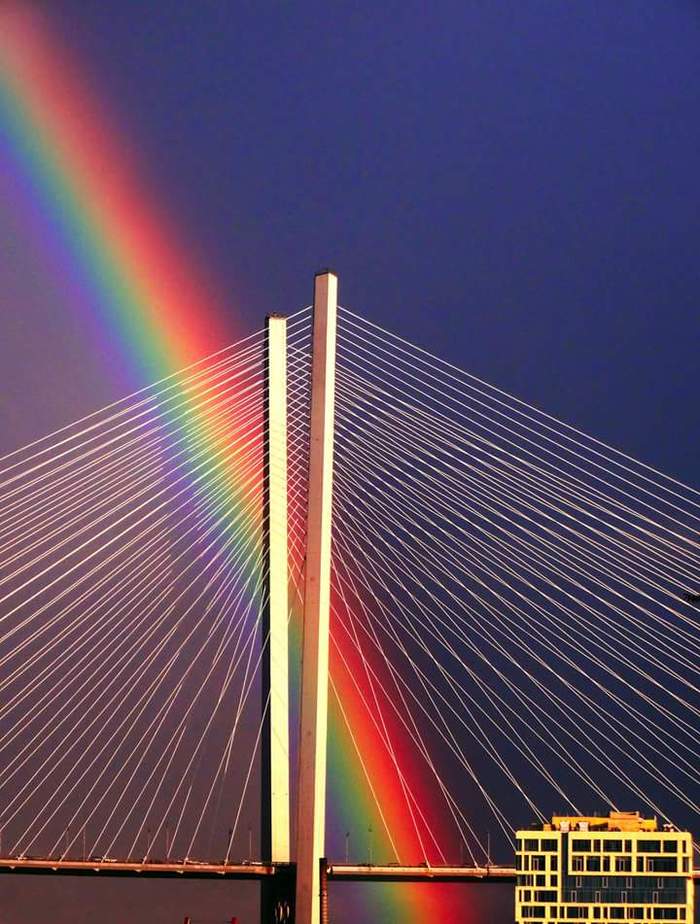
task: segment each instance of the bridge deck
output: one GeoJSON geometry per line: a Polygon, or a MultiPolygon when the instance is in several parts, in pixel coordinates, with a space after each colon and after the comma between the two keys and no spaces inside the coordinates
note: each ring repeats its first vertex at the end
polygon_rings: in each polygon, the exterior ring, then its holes
{"type": "Polygon", "coordinates": [[[363,865],[329,864],[328,869],[328,879],[340,881],[418,882],[426,881],[445,882],[488,882],[492,883],[503,882],[515,883],[516,872],[514,867],[491,866],[487,867],[441,866],[363,865]]]}
{"type": "MultiPolygon", "coordinates": [[[[232,864],[190,861],[185,862],[135,861],[104,859],[87,860],[38,858],[0,858],[0,873],[10,873],[56,875],[69,875],[138,876],[148,878],[218,878],[260,880],[289,870],[289,865],[254,862],[232,864]]],[[[515,870],[511,867],[411,866],[328,863],[328,876],[329,880],[394,882],[401,881],[488,881],[515,882],[515,870]]]]}
{"type": "MultiPolygon", "coordinates": [[[[37,858],[0,858],[0,874],[77,875],[100,875],[114,877],[134,876],[148,878],[227,879],[260,880],[289,872],[295,864],[267,864],[256,861],[235,864],[193,861],[182,862],[114,860],[110,859],[88,860],[37,858]]],[[[473,867],[463,866],[413,866],[328,863],[328,879],[336,881],[419,882],[449,882],[515,883],[516,871],[514,867],[504,866],[473,867]]],[[[693,878],[700,881],[700,867],[693,870],[693,878]]]]}
{"type": "Polygon", "coordinates": [[[273,876],[287,867],[264,864],[256,862],[231,864],[191,861],[185,862],[179,861],[175,862],[111,860],[62,860],[42,858],[0,858],[0,873],[42,874],[53,875],[76,875],[137,876],[148,878],[221,878],[258,880],[273,876]]]}

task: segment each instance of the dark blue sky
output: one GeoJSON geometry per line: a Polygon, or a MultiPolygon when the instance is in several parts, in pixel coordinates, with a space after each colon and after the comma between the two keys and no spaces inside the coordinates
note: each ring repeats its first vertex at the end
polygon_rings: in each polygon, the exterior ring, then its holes
{"type": "MultiPolygon", "coordinates": [[[[441,355],[627,451],[691,482],[697,481],[697,378],[700,218],[700,6],[690,0],[547,0],[413,3],[190,3],[122,1],[116,5],[57,0],[48,6],[82,60],[176,219],[231,296],[233,332],[259,326],[266,311],[292,310],[309,300],[312,273],[329,264],[341,273],[341,299],[350,306],[441,355]]],[[[42,330],[42,305],[34,300],[22,328],[42,330]]]]}

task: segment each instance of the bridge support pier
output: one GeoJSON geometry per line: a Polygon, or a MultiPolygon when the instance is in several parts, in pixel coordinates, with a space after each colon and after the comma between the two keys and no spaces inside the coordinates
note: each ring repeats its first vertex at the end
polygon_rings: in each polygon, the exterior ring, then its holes
{"type": "Polygon", "coordinates": [[[295,916],[296,924],[320,924],[320,861],[325,852],[326,755],[328,692],[332,485],[337,305],[337,277],[333,272],[325,271],[316,275],[314,289],[312,350],[311,398],[303,642],[302,657],[299,780],[296,852],[297,870],[295,916]]]}
{"type": "Polygon", "coordinates": [[[294,908],[295,874],[293,864],[285,867],[277,866],[274,875],[265,879],[261,883],[261,924],[294,924],[294,908]]]}
{"type": "Polygon", "coordinates": [[[320,880],[320,924],[329,924],[330,920],[329,914],[328,891],[328,863],[326,858],[322,857],[319,862],[320,866],[319,874],[320,880]]]}

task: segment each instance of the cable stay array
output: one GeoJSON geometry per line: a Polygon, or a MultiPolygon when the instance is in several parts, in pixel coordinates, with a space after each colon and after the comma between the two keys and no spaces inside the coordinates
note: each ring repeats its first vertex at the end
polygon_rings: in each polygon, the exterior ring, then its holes
{"type": "MultiPolygon", "coordinates": [[[[0,461],[0,853],[15,857],[169,860],[204,857],[236,863],[258,850],[258,801],[254,783],[265,713],[260,666],[266,643],[260,620],[266,601],[266,568],[262,545],[264,386],[264,336],[262,331],[193,366],[3,457],[0,461]]],[[[308,310],[290,318],[290,341],[302,349],[308,342],[308,310]]],[[[290,476],[290,491],[298,491],[299,471],[290,476]]],[[[288,394],[290,409],[307,394],[288,394]]]]}
{"type": "MultiPolygon", "coordinates": [[[[455,367],[347,309],[340,310],[337,348],[331,587],[331,707],[368,807],[352,833],[330,803],[327,856],[366,862],[366,831],[382,832],[371,859],[377,863],[486,865],[511,862],[513,830],[556,813],[587,814],[634,808],[684,828],[698,829],[698,609],[691,601],[700,588],[700,492],[455,367]]],[[[261,738],[270,701],[262,682],[267,576],[264,539],[265,337],[263,330],[183,370],[0,458],[0,856],[234,862],[259,858],[261,738]]],[[[310,310],[288,317],[287,381],[289,618],[293,678],[297,678],[304,595],[311,348],[310,310]]],[[[296,682],[291,695],[292,780],[298,752],[296,682]]],[[[329,794],[343,794],[330,762],[329,794]]]]}
{"type": "Polygon", "coordinates": [[[362,706],[393,786],[389,812],[363,755],[357,753],[375,799],[377,823],[385,828],[394,862],[437,864],[462,860],[478,865],[512,857],[512,831],[555,813],[582,814],[629,808],[657,815],[662,822],[698,829],[698,612],[686,597],[700,585],[699,492],[506,394],[345,309],[339,313],[334,492],[332,684],[349,727],[351,718],[342,703],[351,695],[362,706]]]}

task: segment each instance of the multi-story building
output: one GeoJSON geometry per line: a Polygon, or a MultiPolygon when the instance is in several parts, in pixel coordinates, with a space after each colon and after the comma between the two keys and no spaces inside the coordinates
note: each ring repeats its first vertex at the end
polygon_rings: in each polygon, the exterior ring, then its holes
{"type": "Polygon", "coordinates": [[[644,819],[636,812],[611,812],[608,817],[554,816],[551,823],[516,832],[516,871],[515,924],[561,924],[572,921],[602,922],[611,920],[644,921],[693,921],[692,841],[689,833],[677,831],[666,825],[659,831],[656,819],[644,819]]]}

